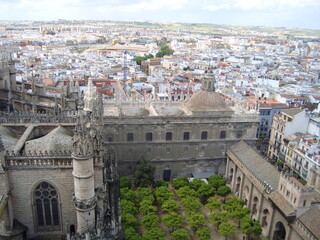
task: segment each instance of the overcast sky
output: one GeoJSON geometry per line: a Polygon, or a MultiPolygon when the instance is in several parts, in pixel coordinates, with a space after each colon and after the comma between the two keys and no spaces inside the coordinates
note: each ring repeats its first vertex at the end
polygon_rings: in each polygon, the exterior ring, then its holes
{"type": "Polygon", "coordinates": [[[320,0],[0,0],[0,20],[46,20],[69,19],[113,20],[119,20],[156,21],[198,23],[235,24],[236,25],[251,25],[306,28],[316,29],[320,29],[320,0]]]}

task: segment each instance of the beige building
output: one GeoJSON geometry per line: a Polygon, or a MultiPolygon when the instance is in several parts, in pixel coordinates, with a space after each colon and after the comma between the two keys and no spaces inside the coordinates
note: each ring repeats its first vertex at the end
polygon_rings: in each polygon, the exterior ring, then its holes
{"type": "Polygon", "coordinates": [[[244,200],[246,206],[251,209],[252,218],[260,222],[263,229],[262,235],[273,240],[313,240],[320,239],[320,234],[318,225],[320,216],[320,195],[309,188],[303,185],[292,176],[281,174],[247,144],[243,140],[230,147],[227,153],[226,177],[233,191],[240,199],[244,200]]]}
{"type": "Polygon", "coordinates": [[[298,108],[287,109],[282,111],[278,114],[274,114],[273,120],[270,137],[269,143],[268,156],[271,159],[278,159],[279,157],[280,147],[282,143],[284,138],[292,134],[297,133],[306,133],[308,127],[308,123],[309,119],[306,115],[305,110],[298,108]]]}

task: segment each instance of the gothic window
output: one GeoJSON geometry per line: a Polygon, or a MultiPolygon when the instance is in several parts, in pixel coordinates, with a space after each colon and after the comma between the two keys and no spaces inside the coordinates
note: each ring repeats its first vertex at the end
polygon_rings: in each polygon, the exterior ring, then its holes
{"type": "Polygon", "coordinates": [[[208,136],[208,132],[206,131],[202,131],[201,136],[201,140],[207,140],[208,136]]]}
{"type": "Polygon", "coordinates": [[[167,132],[166,135],[166,141],[172,141],[172,132],[167,132]]]}
{"type": "Polygon", "coordinates": [[[149,133],[146,133],[146,141],[152,141],[153,139],[153,134],[151,132],[147,132],[149,133]]]}
{"type": "Polygon", "coordinates": [[[36,188],[33,195],[34,199],[35,213],[35,220],[39,231],[55,231],[60,230],[60,219],[59,200],[57,190],[50,184],[46,182],[41,182],[36,188]]]}
{"type": "Polygon", "coordinates": [[[238,130],[236,136],[236,138],[241,138],[242,136],[242,131],[240,130],[238,130]]]}
{"type": "Polygon", "coordinates": [[[112,135],[111,133],[107,135],[107,141],[109,142],[113,142],[114,139],[113,134],[112,135]]]}
{"type": "Polygon", "coordinates": [[[183,140],[186,141],[188,141],[190,138],[190,132],[184,132],[183,136],[183,140]]]}
{"type": "Polygon", "coordinates": [[[221,131],[220,134],[220,139],[225,139],[226,137],[226,131],[221,131]]]}
{"type": "Polygon", "coordinates": [[[132,133],[127,133],[127,142],[133,142],[134,140],[134,134],[132,133]]]}

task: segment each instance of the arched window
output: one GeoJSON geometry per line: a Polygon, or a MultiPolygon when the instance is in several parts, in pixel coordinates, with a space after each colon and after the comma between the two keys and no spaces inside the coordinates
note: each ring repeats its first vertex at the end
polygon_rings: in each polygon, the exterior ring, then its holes
{"type": "Polygon", "coordinates": [[[264,209],[263,214],[261,225],[263,227],[269,226],[268,225],[268,224],[267,220],[270,214],[268,209],[264,209]]]}
{"type": "Polygon", "coordinates": [[[257,197],[254,197],[253,200],[252,210],[252,214],[258,213],[257,212],[257,206],[259,201],[257,197]]]}
{"type": "Polygon", "coordinates": [[[44,181],[37,185],[34,191],[33,198],[34,196],[35,216],[35,220],[38,231],[55,231],[60,230],[60,219],[59,200],[57,190],[49,183],[44,181]]]}
{"type": "Polygon", "coordinates": [[[275,228],[274,235],[273,239],[276,240],[285,240],[286,238],[286,230],[282,222],[278,221],[280,222],[277,222],[275,228]]]}

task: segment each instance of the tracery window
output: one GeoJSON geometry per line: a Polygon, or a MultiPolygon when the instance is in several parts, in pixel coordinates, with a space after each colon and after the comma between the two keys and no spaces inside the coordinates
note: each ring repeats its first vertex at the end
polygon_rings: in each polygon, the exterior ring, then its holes
{"type": "Polygon", "coordinates": [[[39,184],[36,188],[34,192],[35,215],[35,220],[39,231],[55,231],[60,230],[60,219],[59,200],[57,190],[49,183],[44,181],[39,184]]]}

